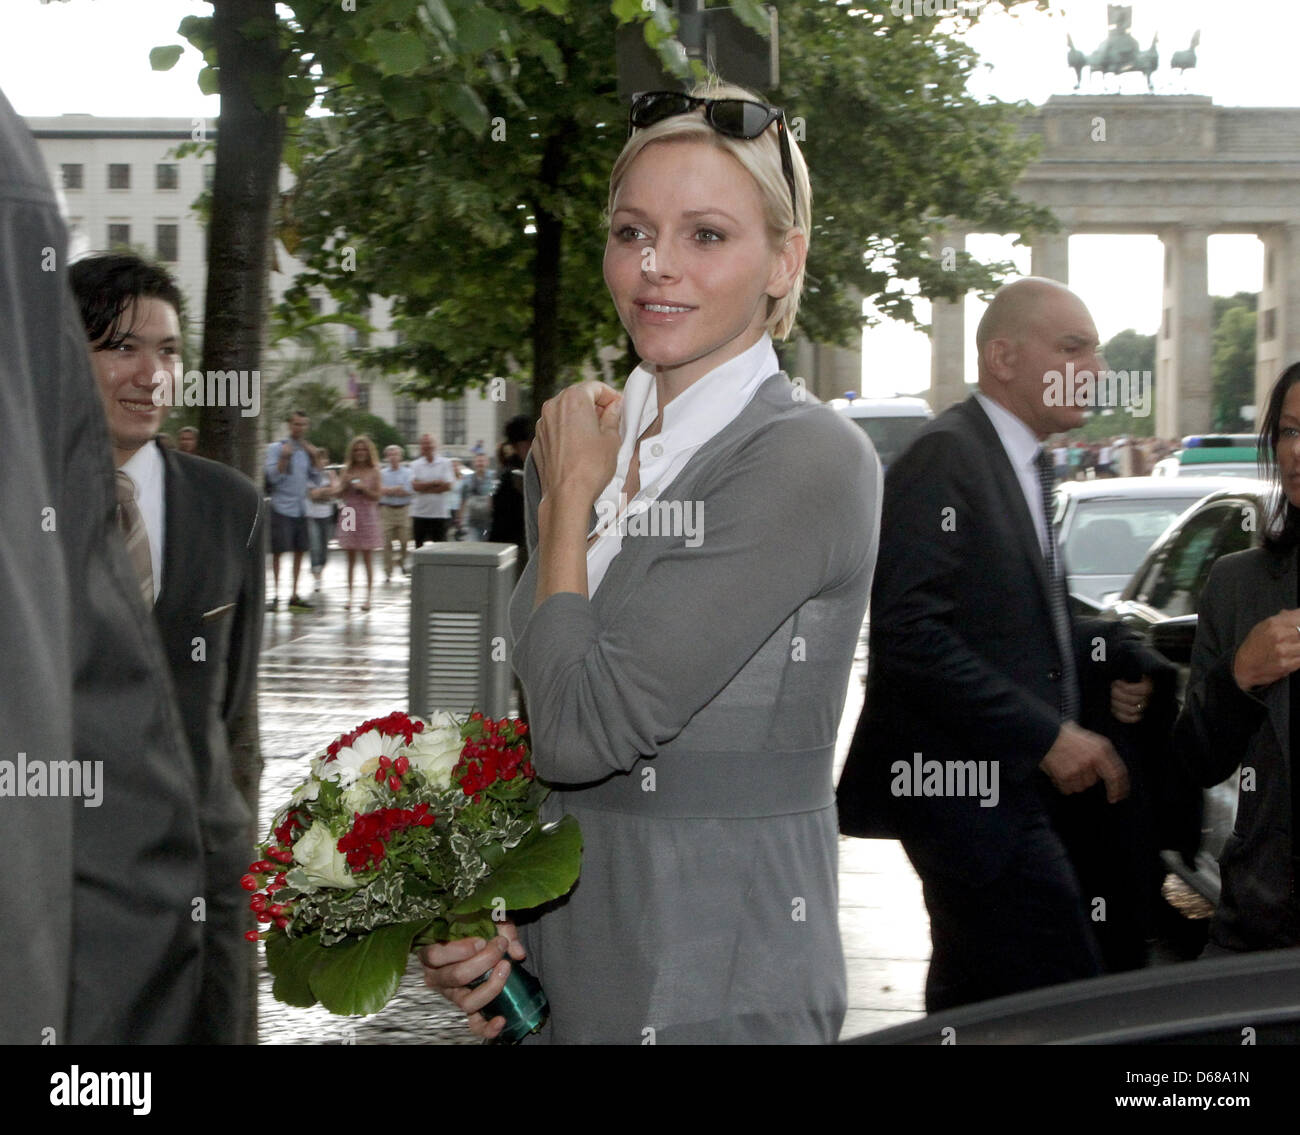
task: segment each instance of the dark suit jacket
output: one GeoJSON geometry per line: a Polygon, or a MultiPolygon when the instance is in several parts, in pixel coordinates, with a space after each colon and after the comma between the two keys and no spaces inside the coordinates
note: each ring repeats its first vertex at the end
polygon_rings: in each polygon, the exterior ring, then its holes
{"type": "Polygon", "coordinates": [[[1184,708],[1175,726],[1174,743],[1179,754],[1202,785],[1209,787],[1229,777],[1239,765],[1254,769],[1255,788],[1240,792],[1234,829],[1220,856],[1222,891],[1210,933],[1214,942],[1232,949],[1266,949],[1300,945],[1300,913],[1295,896],[1292,860],[1290,681],[1280,680],[1252,695],[1240,690],[1232,676],[1232,659],[1248,633],[1259,622],[1297,604],[1297,554],[1281,554],[1258,548],[1225,556],[1216,562],[1200,595],[1198,623],[1184,708]]]}
{"type": "Polygon", "coordinates": [[[918,868],[987,883],[1001,872],[1022,828],[1043,821],[1046,779],[1037,767],[1059,733],[1062,662],[1051,622],[1044,558],[1023,493],[989,417],[973,397],[931,421],[886,473],[880,549],[872,593],[866,702],[839,787],[840,829],[848,835],[901,836],[918,868]],[[892,765],[920,752],[925,760],[998,761],[1000,798],[996,807],[981,807],[978,797],[903,797],[891,795],[892,765]]]}
{"type": "Polygon", "coordinates": [[[11,1043],[175,1043],[190,1039],[202,976],[203,928],[191,918],[192,898],[203,893],[204,877],[196,772],[170,691],[164,659],[116,525],[114,479],[106,424],[89,366],[84,329],[66,278],[65,231],[36,144],[0,95],[0,434],[13,461],[0,480],[0,657],[4,688],[0,712],[7,761],[23,750],[30,760],[87,762],[103,771],[95,807],[87,797],[0,797],[0,827],[9,850],[0,888],[0,1038],[11,1043]]]}
{"type": "Polygon", "coordinates": [[[249,964],[248,946],[241,936],[248,925],[247,896],[237,882],[250,863],[254,840],[250,816],[232,776],[227,734],[246,705],[256,677],[263,609],[265,548],[262,497],[248,479],[230,467],[206,459],[164,449],[165,542],[162,587],[153,608],[200,782],[206,882],[204,893],[206,904],[204,976],[195,1040],[204,1043],[234,1043],[240,1039],[249,964]]]}

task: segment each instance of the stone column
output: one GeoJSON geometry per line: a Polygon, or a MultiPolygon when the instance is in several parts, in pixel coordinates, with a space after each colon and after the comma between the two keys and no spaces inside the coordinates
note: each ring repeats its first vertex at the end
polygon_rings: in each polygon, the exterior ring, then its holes
{"type": "Polygon", "coordinates": [[[1068,246],[1069,234],[1065,232],[1037,234],[1033,237],[1031,247],[1031,274],[1036,277],[1046,277],[1068,285],[1068,246]]]}
{"type": "Polygon", "coordinates": [[[1256,423],[1262,417],[1271,388],[1286,367],[1300,360],[1300,225],[1280,224],[1260,232],[1265,252],[1264,279],[1258,303],[1255,386],[1256,423]]]}
{"type": "Polygon", "coordinates": [[[1160,233],[1165,249],[1165,267],[1163,317],[1157,344],[1157,433],[1162,437],[1176,437],[1209,430],[1212,412],[1212,390],[1211,305],[1208,293],[1207,254],[1208,229],[1177,225],[1160,233]]]}
{"type": "MultiPolygon", "coordinates": [[[[964,296],[955,302],[936,300],[932,301],[931,340],[931,385],[928,401],[935,414],[966,398],[964,364],[965,337],[964,296]]],[[[950,231],[936,234],[932,238],[932,255],[941,258],[947,249],[964,251],[965,236],[963,232],[950,231]]]]}

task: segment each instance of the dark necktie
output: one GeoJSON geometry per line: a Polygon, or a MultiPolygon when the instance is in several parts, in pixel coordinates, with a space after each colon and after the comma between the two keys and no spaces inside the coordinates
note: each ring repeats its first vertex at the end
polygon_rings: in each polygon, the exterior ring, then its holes
{"type": "Polygon", "coordinates": [[[1064,575],[1061,567],[1053,523],[1052,496],[1054,484],[1053,468],[1050,453],[1044,448],[1040,448],[1035,459],[1047,534],[1046,564],[1051,618],[1061,657],[1061,711],[1063,720],[1077,720],[1079,696],[1073,650],[1073,640],[1064,575]]]}
{"type": "Polygon", "coordinates": [[[117,469],[115,476],[118,522],[124,538],[129,558],[139,581],[142,597],[147,608],[152,608],[154,597],[152,568],[148,532],[135,497],[135,485],[127,473],[117,469]]]}

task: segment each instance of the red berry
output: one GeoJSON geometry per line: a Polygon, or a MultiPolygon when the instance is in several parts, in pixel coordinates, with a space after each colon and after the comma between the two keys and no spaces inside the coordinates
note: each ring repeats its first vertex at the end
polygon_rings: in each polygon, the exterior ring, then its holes
{"type": "Polygon", "coordinates": [[[261,894],[257,894],[250,899],[249,906],[252,911],[259,913],[266,909],[267,905],[267,899],[265,895],[261,894]]]}
{"type": "Polygon", "coordinates": [[[274,917],[278,917],[285,914],[287,909],[287,905],[280,903],[273,903],[265,909],[274,917]]]}
{"type": "Polygon", "coordinates": [[[254,930],[249,930],[244,933],[245,940],[252,942],[256,942],[260,940],[260,935],[258,931],[254,930]]]}
{"type": "Polygon", "coordinates": [[[281,929],[286,929],[290,922],[289,918],[281,916],[276,918],[275,921],[276,926],[281,929]]]}
{"type": "Polygon", "coordinates": [[[257,879],[251,874],[245,874],[240,880],[240,884],[243,889],[250,891],[256,891],[260,889],[260,885],[257,879]]]}
{"type": "Polygon", "coordinates": [[[379,762],[379,768],[386,771],[393,763],[389,757],[385,755],[381,755],[378,760],[379,762]]]}
{"type": "Polygon", "coordinates": [[[382,782],[385,778],[385,769],[380,768],[375,771],[374,779],[378,782],[382,782]]]}
{"type": "Polygon", "coordinates": [[[268,923],[272,920],[272,916],[264,911],[256,913],[256,921],[260,923],[268,923]]]}
{"type": "Polygon", "coordinates": [[[398,757],[393,766],[396,773],[400,776],[405,776],[410,767],[409,759],[404,755],[398,757]]]}
{"type": "Polygon", "coordinates": [[[402,783],[401,778],[397,775],[391,775],[388,780],[388,786],[394,793],[400,790],[402,783]]]}

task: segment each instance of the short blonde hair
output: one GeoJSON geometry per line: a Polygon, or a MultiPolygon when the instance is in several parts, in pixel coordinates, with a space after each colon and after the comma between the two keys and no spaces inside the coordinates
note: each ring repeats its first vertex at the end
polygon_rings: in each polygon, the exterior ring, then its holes
{"type": "Polygon", "coordinates": [[[376,445],[368,435],[358,435],[349,442],[347,450],[347,460],[345,470],[351,470],[354,466],[354,460],[353,451],[358,443],[363,443],[368,451],[370,467],[378,469],[380,465],[379,457],[376,445]]]}
{"type": "MultiPolygon", "coordinates": [[[[786,130],[796,189],[795,211],[792,217],[790,188],[783,171],[777,123],[773,123],[759,138],[748,140],[722,135],[706,122],[702,108],[690,113],[669,117],[647,128],[636,130],[626,143],[611,172],[606,223],[614,210],[616,196],[633,161],[647,146],[655,142],[708,141],[736,159],[751,176],[759,189],[772,247],[779,250],[793,229],[803,234],[806,244],[811,238],[811,190],[806,162],[787,124],[786,130]]],[[[784,339],[790,334],[796,318],[805,277],[802,265],[786,296],[769,299],[766,328],[775,338],[784,339]]],[[[744,88],[713,79],[689,92],[695,97],[714,99],[743,99],[766,102],[744,88]]]]}

